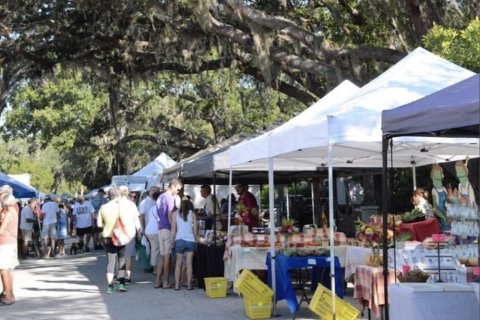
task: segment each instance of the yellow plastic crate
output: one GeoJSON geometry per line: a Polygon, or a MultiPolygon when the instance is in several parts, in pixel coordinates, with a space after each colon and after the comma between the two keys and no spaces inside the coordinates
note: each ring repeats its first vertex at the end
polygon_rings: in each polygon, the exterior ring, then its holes
{"type": "Polygon", "coordinates": [[[272,301],[271,297],[269,298],[256,298],[254,299],[244,298],[244,306],[245,314],[251,319],[266,319],[270,318],[271,314],[272,305],[272,301]]]}
{"type": "MultiPolygon", "coordinates": [[[[333,319],[332,310],[332,291],[320,284],[318,286],[313,296],[309,305],[309,309],[316,314],[323,320],[329,319],[333,319]]],[[[336,315],[336,319],[349,320],[359,319],[358,318],[360,311],[351,305],[340,298],[335,296],[336,315]]]]}
{"type": "Polygon", "coordinates": [[[228,282],[226,278],[220,277],[210,277],[208,278],[204,278],[205,285],[206,291],[207,296],[213,298],[219,298],[226,297],[227,291],[227,284],[228,282]]]}
{"type": "Polygon", "coordinates": [[[271,299],[274,293],[273,290],[264,283],[254,274],[250,270],[244,269],[239,277],[235,283],[235,288],[245,297],[249,299],[267,298],[271,299]]]}

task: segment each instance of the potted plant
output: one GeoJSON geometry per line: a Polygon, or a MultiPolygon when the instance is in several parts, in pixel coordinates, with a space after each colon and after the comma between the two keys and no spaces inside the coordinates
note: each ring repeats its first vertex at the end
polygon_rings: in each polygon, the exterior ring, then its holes
{"type": "Polygon", "coordinates": [[[408,271],[403,273],[399,275],[399,281],[403,283],[408,282],[426,282],[429,277],[429,275],[417,267],[414,267],[408,271]]]}

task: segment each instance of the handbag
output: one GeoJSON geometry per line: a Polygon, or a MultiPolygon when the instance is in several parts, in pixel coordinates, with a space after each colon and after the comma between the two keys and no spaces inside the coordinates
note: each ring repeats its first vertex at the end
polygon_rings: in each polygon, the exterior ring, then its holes
{"type": "Polygon", "coordinates": [[[127,244],[131,241],[132,238],[129,234],[125,226],[122,221],[120,214],[114,226],[113,230],[112,239],[112,243],[116,246],[123,246],[127,244]]]}

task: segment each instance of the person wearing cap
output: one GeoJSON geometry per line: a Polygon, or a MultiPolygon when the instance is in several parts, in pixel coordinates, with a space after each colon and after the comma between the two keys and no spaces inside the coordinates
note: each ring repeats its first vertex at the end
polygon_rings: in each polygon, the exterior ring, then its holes
{"type": "Polygon", "coordinates": [[[19,265],[17,253],[18,247],[17,243],[18,229],[18,207],[14,197],[12,187],[5,185],[0,188],[0,272],[3,291],[0,296],[0,306],[11,305],[15,302],[15,297],[13,293],[13,269],[19,265]]]}

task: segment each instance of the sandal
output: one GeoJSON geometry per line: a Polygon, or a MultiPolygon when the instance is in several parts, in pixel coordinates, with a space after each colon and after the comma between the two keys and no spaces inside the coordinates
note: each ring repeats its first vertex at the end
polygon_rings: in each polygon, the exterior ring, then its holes
{"type": "Polygon", "coordinates": [[[15,300],[8,301],[4,300],[0,300],[0,306],[9,305],[11,305],[15,303],[15,300]]]}
{"type": "Polygon", "coordinates": [[[162,288],[163,287],[161,281],[160,283],[156,283],[154,287],[156,289],[162,288]]]}
{"type": "Polygon", "coordinates": [[[165,289],[169,289],[173,287],[170,283],[169,285],[165,285],[161,288],[165,289]]]}

